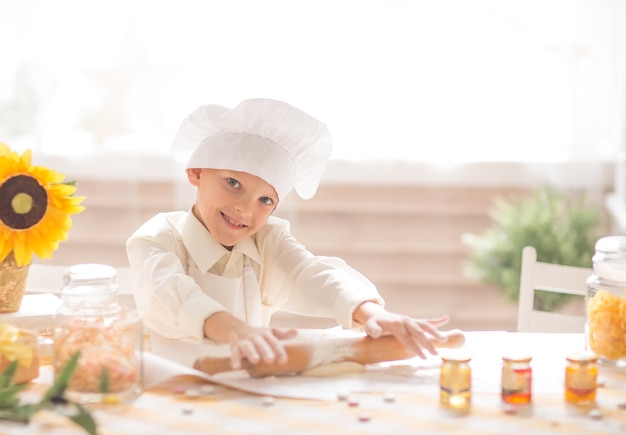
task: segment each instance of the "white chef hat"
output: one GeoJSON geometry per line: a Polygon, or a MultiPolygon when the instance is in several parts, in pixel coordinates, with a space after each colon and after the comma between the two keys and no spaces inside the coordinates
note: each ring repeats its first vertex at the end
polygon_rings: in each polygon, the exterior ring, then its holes
{"type": "Polygon", "coordinates": [[[294,187],[300,197],[307,200],[315,194],[332,148],[330,133],[324,124],[300,110],[283,102],[269,99],[248,99],[231,109],[215,105],[203,105],[191,113],[182,123],[172,145],[172,152],[177,159],[187,162],[187,168],[204,168],[227,169],[244,172],[260,177],[274,187],[281,202],[294,187]]]}

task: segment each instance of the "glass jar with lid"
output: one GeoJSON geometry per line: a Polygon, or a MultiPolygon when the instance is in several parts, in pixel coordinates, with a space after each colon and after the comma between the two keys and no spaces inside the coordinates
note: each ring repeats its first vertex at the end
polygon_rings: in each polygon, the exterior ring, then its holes
{"type": "Polygon", "coordinates": [[[453,408],[468,408],[471,402],[471,383],[472,373],[470,364],[471,356],[466,350],[450,350],[441,354],[440,381],[440,404],[453,408]]]}
{"type": "Polygon", "coordinates": [[[588,278],[587,283],[588,290],[586,300],[586,347],[597,355],[598,361],[626,367],[626,236],[608,236],[599,239],[595,246],[595,253],[593,257],[593,274],[588,278]]]}
{"type": "Polygon", "coordinates": [[[514,405],[526,405],[531,403],[532,397],[532,368],[530,364],[533,356],[522,354],[507,354],[502,357],[503,362],[501,374],[501,399],[505,404],[514,405]]]}
{"type": "Polygon", "coordinates": [[[577,405],[589,405],[594,403],[596,399],[598,369],[596,364],[597,358],[596,354],[590,351],[578,352],[571,353],[566,357],[567,363],[565,374],[565,399],[566,403],[577,405]]]}
{"type": "Polygon", "coordinates": [[[64,286],[61,293],[62,304],[57,313],[57,326],[54,339],[54,371],[55,377],[75,353],[79,352],[77,365],[66,392],[68,398],[79,403],[98,402],[116,403],[136,396],[142,391],[142,359],[143,335],[141,318],[136,310],[119,304],[117,300],[117,274],[112,266],[97,264],[80,264],[67,268],[64,274],[64,286]]]}

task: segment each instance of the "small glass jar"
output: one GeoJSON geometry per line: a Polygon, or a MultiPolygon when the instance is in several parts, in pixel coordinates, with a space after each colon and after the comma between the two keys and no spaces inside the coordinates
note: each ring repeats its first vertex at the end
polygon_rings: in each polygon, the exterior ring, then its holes
{"type": "Polygon", "coordinates": [[[503,363],[501,374],[501,398],[504,403],[512,405],[525,405],[531,403],[532,395],[532,369],[530,365],[531,356],[521,355],[506,355],[502,357],[503,363]]]}
{"type": "Polygon", "coordinates": [[[589,405],[594,403],[596,398],[598,368],[597,365],[597,357],[594,352],[585,351],[570,354],[566,357],[567,363],[565,374],[565,401],[570,404],[577,405],[589,405]]]}
{"type": "Polygon", "coordinates": [[[587,279],[586,312],[586,347],[597,355],[600,362],[626,367],[626,236],[609,236],[601,238],[596,242],[593,260],[593,274],[587,279]]]}
{"type": "Polygon", "coordinates": [[[440,403],[445,406],[455,408],[464,408],[470,405],[471,401],[471,365],[470,367],[471,356],[463,352],[452,352],[441,355],[440,382],[440,403]]]}
{"type": "Polygon", "coordinates": [[[40,362],[37,336],[34,331],[23,329],[9,323],[0,323],[0,335],[2,339],[0,345],[0,375],[6,370],[15,359],[18,361],[16,369],[12,381],[16,384],[22,384],[32,380],[38,377],[40,373],[40,362]]]}
{"type": "Polygon", "coordinates": [[[98,264],[80,264],[68,268],[64,275],[64,286],[61,293],[62,304],[57,313],[57,325],[54,342],[54,372],[56,377],[74,353],[79,352],[77,366],[66,391],[68,399],[80,403],[96,402],[115,403],[134,397],[140,393],[142,388],[142,358],[143,336],[141,317],[136,310],[120,305],[117,301],[117,275],[114,267],[98,264]]]}

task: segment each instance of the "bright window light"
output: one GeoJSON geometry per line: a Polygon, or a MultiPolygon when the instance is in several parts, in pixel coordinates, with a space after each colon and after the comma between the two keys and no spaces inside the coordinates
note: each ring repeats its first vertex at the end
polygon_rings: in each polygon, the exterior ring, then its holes
{"type": "Polygon", "coordinates": [[[392,160],[438,162],[569,160],[614,157],[619,147],[623,109],[624,8],[620,0],[429,0],[134,0],[85,1],[81,0],[2,0],[0,7],[0,47],[3,54],[0,83],[0,140],[16,147],[39,149],[48,154],[129,152],[165,154],[182,119],[200,104],[213,103],[231,106],[246,98],[263,97],[282,99],[326,122],[334,138],[334,160],[392,160]]]}

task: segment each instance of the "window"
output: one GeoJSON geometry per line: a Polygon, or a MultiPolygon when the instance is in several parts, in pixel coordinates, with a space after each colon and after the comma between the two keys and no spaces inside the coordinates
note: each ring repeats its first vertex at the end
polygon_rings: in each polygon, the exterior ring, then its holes
{"type": "Polygon", "coordinates": [[[619,148],[622,132],[624,88],[624,7],[620,0],[537,0],[533,1],[485,0],[263,0],[208,1],[204,0],[116,0],[85,2],[80,0],[3,0],[0,15],[0,47],[3,54],[0,83],[0,140],[20,149],[28,147],[50,154],[135,152],[141,154],[166,154],[180,121],[197,106],[208,102],[231,106],[248,97],[270,97],[288,101],[326,122],[334,137],[334,159],[407,160],[433,162],[504,161],[557,161],[565,159],[613,158],[619,148]]]}

